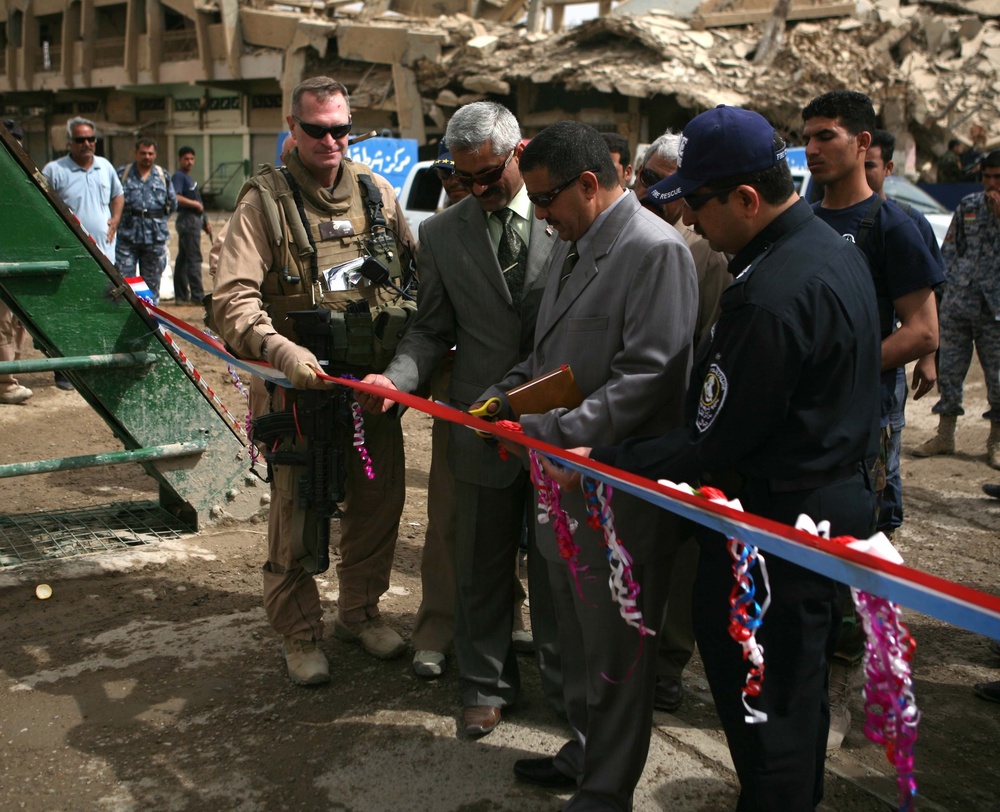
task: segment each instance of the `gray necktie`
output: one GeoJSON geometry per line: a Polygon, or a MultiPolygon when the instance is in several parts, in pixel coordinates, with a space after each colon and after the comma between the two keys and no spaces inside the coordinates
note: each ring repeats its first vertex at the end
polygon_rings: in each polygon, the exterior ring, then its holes
{"type": "Polygon", "coordinates": [[[575,242],[570,245],[569,252],[564,262],[559,282],[558,292],[561,293],[573,271],[579,257],[576,243],[575,242]]]}
{"type": "Polygon", "coordinates": [[[512,222],[514,213],[509,207],[493,213],[493,217],[497,219],[502,225],[502,232],[497,253],[499,263],[504,275],[515,308],[519,309],[527,262],[527,247],[516,232],[512,222]]]}

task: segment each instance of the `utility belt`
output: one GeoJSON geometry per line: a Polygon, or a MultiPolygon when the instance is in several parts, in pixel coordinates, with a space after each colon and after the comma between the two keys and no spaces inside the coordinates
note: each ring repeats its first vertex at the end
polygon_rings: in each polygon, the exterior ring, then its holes
{"type": "Polygon", "coordinates": [[[167,212],[165,208],[155,209],[137,209],[129,207],[125,212],[125,218],[149,219],[163,217],[167,216],[167,212]]]}
{"type": "Polygon", "coordinates": [[[866,473],[866,467],[864,463],[857,463],[850,465],[840,466],[829,471],[802,474],[791,480],[781,480],[773,478],[742,475],[737,474],[742,480],[742,487],[732,493],[725,491],[729,497],[739,496],[740,491],[750,489],[765,490],[771,493],[790,493],[815,490],[849,479],[859,473],[866,473]]]}

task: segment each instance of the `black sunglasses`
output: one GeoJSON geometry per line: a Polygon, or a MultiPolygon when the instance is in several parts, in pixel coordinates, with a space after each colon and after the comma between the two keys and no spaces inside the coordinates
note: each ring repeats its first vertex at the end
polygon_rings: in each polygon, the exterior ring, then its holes
{"type": "Polygon", "coordinates": [[[574,183],[581,177],[583,173],[581,173],[545,193],[527,194],[529,201],[538,207],[545,208],[549,208],[558,195],[574,183]]]}
{"type": "Polygon", "coordinates": [[[644,167],[639,173],[638,177],[640,182],[647,188],[664,179],[652,170],[644,167]]]}
{"type": "Polygon", "coordinates": [[[737,186],[731,186],[721,189],[708,192],[701,194],[691,194],[683,196],[684,202],[690,210],[697,211],[710,201],[717,198],[722,198],[739,187],[737,186]]]}
{"type": "Polygon", "coordinates": [[[91,143],[96,143],[96,136],[83,136],[79,137],[75,137],[72,139],[74,143],[78,144],[91,143]]]}
{"type": "Polygon", "coordinates": [[[335,140],[345,137],[350,133],[352,126],[352,121],[350,120],[345,124],[339,124],[327,126],[304,122],[297,117],[293,115],[294,119],[308,136],[318,140],[323,138],[328,134],[335,140]]]}
{"type": "Polygon", "coordinates": [[[499,181],[514,155],[516,148],[510,152],[504,163],[494,168],[473,174],[463,172],[456,170],[454,174],[457,181],[465,187],[470,188],[474,185],[488,186],[499,181]]]}
{"type": "Polygon", "coordinates": [[[449,180],[455,173],[455,171],[453,167],[444,166],[434,167],[436,173],[441,181],[449,180]]]}

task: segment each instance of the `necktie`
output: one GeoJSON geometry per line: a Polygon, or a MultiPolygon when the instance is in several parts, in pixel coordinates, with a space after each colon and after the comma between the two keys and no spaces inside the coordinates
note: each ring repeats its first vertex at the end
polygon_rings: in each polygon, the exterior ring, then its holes
{"type": "Polygon", "coordinates": [[[492,214],[502,224],[502,231],[497,254],[499,263],[502,270],[515,308],[519,309],[524,280],[527,261],[527,247],[517,233],[513,225],[512,220],[514,213],[511,209],[505,208],[492,214]]]}
{"type": "Polygon", "coordinates": [[[579,258],[576,242],[570,245],[569,252],[565,260],[560,278],[558,290],[560,294],[572,273],[579,258]]]}

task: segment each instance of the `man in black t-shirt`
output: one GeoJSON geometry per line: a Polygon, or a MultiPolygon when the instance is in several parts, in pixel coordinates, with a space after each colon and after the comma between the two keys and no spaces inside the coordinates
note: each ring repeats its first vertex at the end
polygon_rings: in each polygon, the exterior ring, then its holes
{"type": "Polygon", "coordinates": [[[195,161],[195,150],[189,146],[180,147],[178,155],[179,168],[172,176],[172,181],[177,198],[178,208],[176,227],[178,234],[178,253],[175,264],[174,275],[175,301],[179,304],[191,303],[200,304],[204,295],[202,279],[201,231],[205,232],[211,240],[211,227],[204,213],[203,201],[197,184],[191,176],[195,161]]]}
{"type": "MultiPolygon", "coordinates": [[[[937,317],[932,288],[945,281],[941,262],[932,256],[911,218],[893,202],[886,201],[872,191],[865,173],[865,161],[875,128],[875,114],[869,97],[855,91],[834,91],[814,99],[803,111],[806,156],[814,179],[824,185],[824,199],[813,207],[817,216],[863,250],[871,267],[879,309],[882,344],[883,392],[881,421],[887,437],[896,447],[901,426],[903,399],[896,396],[896,380],[905,364],[925,356],[937,348],[937,317]]],[[[886,490],[878,528],[890,536],[902,522],[902,504],[897,455],[890,455],[894,464],[886,469],[886,490]]]]}
{"type": "MultiPolygon", "coordinates": [[[[876,466],[876,487],[881,489],[878,529],[890,536],[902,520],[901,480],[899,476],[899,455],[892,453],[894,424],[902,424],[903,399],[897,395],[896,384],[901,369],[909,362],[923,357],[937,349],[938,328],[933,289],[944,281],[943,268],[931,256],[915,225],[906,213],[891,201],[884,201],[869,187],[864,164],[875,127],[875,112],[870,99],[857,91],[837,90],[815,98],[803,110],[807,163],[815,181],[824,185],[824,200],[814,205],[815,214],[848,240],[857,244],[866,255],[876,291],[882,354],[880,465],[876,466]]],[[[843,632],[831,678],[831,731],[828,749],[838,749],[849,727],[851,718],[846,705],[851,679],[863,653],[858,626],[843,632]]]]}

